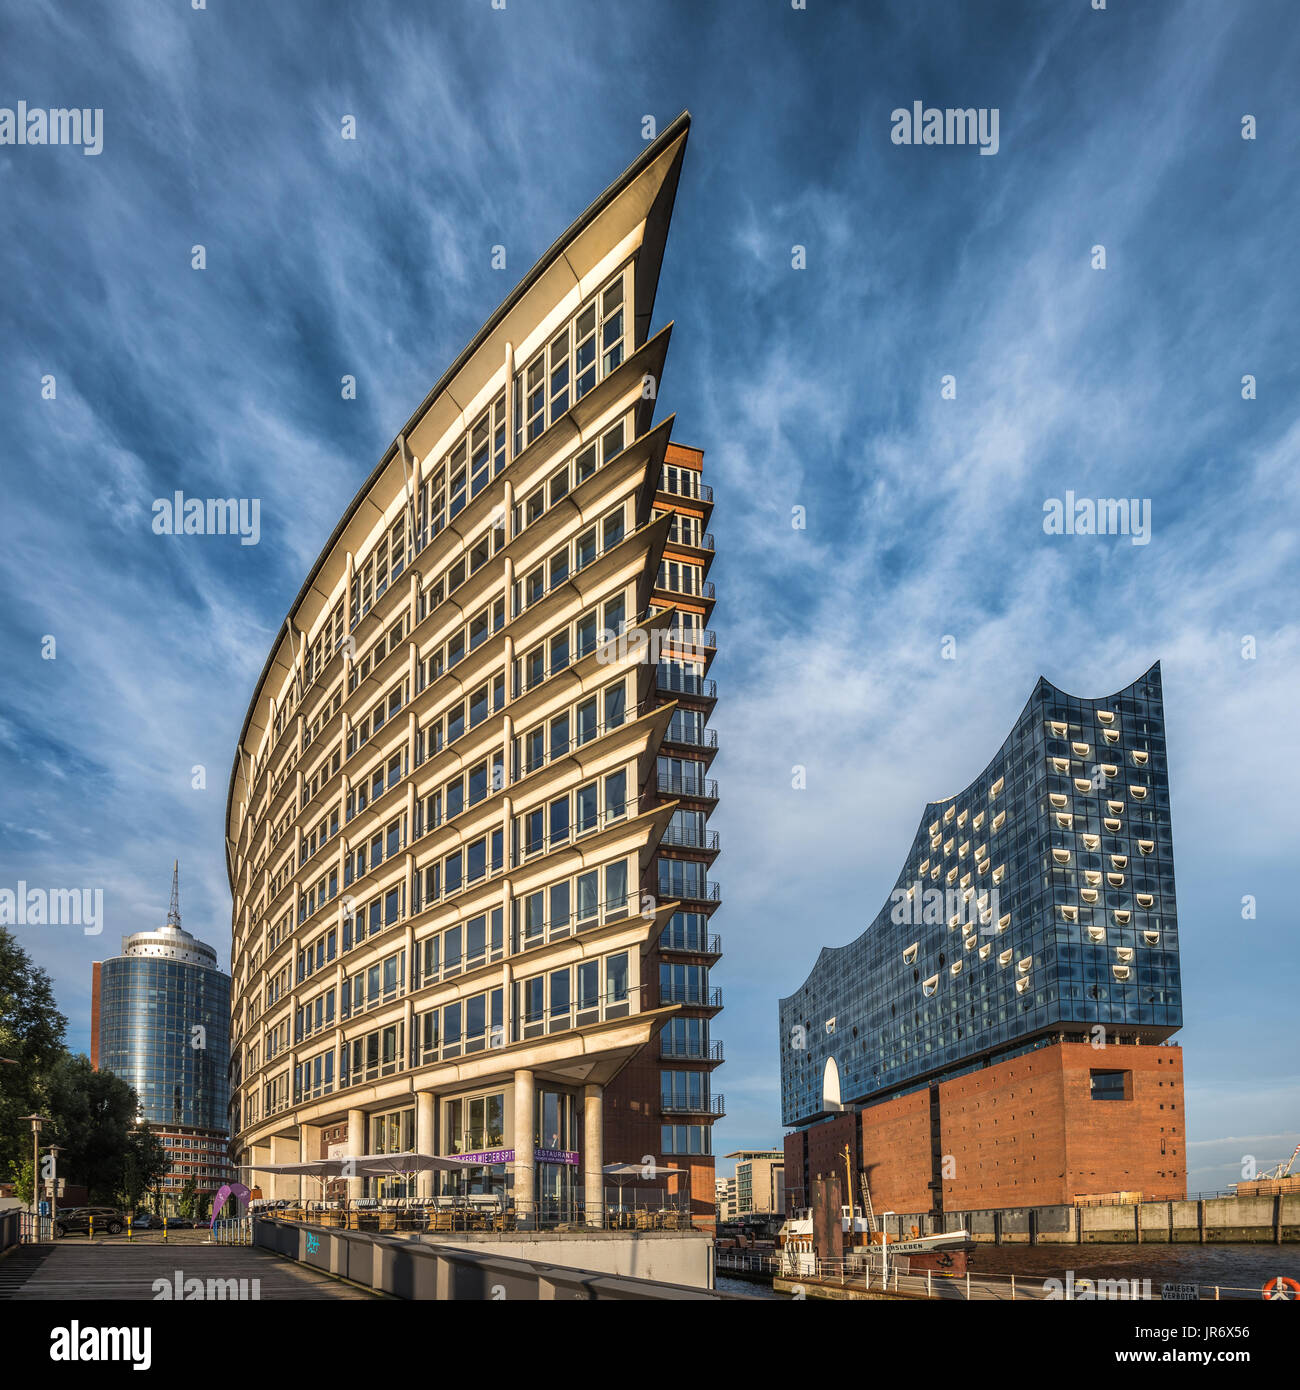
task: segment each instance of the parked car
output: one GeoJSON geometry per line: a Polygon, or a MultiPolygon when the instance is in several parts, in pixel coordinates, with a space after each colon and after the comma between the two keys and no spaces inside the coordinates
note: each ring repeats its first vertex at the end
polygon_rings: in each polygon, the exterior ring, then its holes
{"type": "Polygon", "coordinates": [[[210,1228],[212,1224],[212,1218],[209,1216],[204,1216],[195,1219],[193,1224],[195,1228],[210,1228]]]}
{"type": "Polygon", "coordinates": [[[166,1219],[166,1225],[169,1230],[191,1229],[195,1223],[189,1218],[178,1215],[173,1216],[169,1215],[166,1219]]]}
{"type": "Polygon", "coordinates": [[[145,1210],[141,1210],[134,1213],[132,1217],[132,1225],[134,1230],[141,1230],[155,1228],[161,1226],[161,1219],[153,1214],[145,1210]]]}
{"type": "Polygon", "coordinates": [[[89,1234],[92,1216],[97,1230],[110,1235],[120,1234],[125,1226],[123,1215],[112,1207],[100,1206],[88,1206],[60,1210],[54,1220],[56,1235],[61,1236],[79,1233],[89,1234]]]}

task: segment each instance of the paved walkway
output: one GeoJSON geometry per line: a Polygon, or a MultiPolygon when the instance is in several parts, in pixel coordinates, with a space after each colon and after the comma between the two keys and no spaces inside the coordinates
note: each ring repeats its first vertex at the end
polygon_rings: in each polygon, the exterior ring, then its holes
{"type": "Polygon", "coordinates": [[[368,1300],[375,1295],[267,1251],[251,1247],[215,1246],[185,1243],[127,1244],[124,1239],[90,1243],[84,1238],[70,1237],[54,1243],[22,1246],[0,1261],[0,1301],[14,1300],[105,1299],[154,1301],[157,1297],[153,1282],[163,1278],[173,1285],[178,1269],[185,1280],[232,1280],[258,1280],[261,1300],[368,1300]]]}

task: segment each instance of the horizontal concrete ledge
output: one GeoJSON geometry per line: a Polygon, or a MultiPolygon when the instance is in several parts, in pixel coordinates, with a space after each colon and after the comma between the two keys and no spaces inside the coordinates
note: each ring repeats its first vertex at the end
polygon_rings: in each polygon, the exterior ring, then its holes
{"type": "Polygon", "coordinates": [[[1228,1197],[1080,1206],[1054,1205],[925,1213],[902,1213],[889,1217],[888,1231],[906,1233],[914,1226],[923,1236],[965,1229],[975,1243],[1012,1245],[1165,1243],[1238,1243],[1281,1244],[1300,1241],[1300,1194],[1278,1194],[1270,1196],[1228,1197]]]}
{"type": "Polygon", "coordinates": [[[378,1292],[409,1300],[528,1301],[557,1299],[606,1300],[744,1300],[750,1295],[719,1293],[710,1287],[552,1263],[562,1249],[566,1257],[602,1255],[612,1262],[625,1259],[629,1252],[650,1247],[669,1259],[683,1255],[686,1269],[701,1265],[712,1279],[712,1245],[704,1233],[572,1233],[569,1239],[538,1233],[513,1233],[472,1241],[473,1248],[423,1236],[415,1238],[349,1231],[254,1217],[253,1244],[378,1292]],[[623,1235],[622,1243],[594,1238],[623,1235]],[[677,1240],[677,1249],[664,1243],[677,1240]]]}

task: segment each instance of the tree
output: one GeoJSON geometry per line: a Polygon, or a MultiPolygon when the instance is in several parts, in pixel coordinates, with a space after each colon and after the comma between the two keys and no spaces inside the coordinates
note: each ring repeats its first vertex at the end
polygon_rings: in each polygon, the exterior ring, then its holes
{"type": "Polygon", "coordinates": [[[70,1181],[86,1185],[91,1203],[137,1203],[141,1195],[168,1168],[164,1150],[154,1135],[136,1121],[140,1108],[138,1096],[130,1085],[110,1071],[94,1069],[85,1055],[64,1054],[46,1073],[41,1088],[44,1111],[49,1117],[53,1141],[60,1146],[59,1172],[70,1181]]]}
{"type": "Polygon", "coordinates": [[[63,1041],[68,1020],[56,1009],[49,974],[34,964],[11,932],[0,926],[0,1057],[8,1060],[0,1064],[0,1174],[17,1174],[25,1161],[30,1169],[32,1144],[31,1127],[22,1117],[40,1110],[41,1078],[65,1052],[63,1041]]]}
{"type": "Polygon", "coordinates": [[[160,1141],[146,1126],[138,1124],[129,1131],[123,1158],[123,1169],[120,1190],[120,1197],[123,1208],[135,1209],[143,1205],[145,1196],[149,1194],[157,1180],[167,1171],[169,1164],[166,1153],[160,1141]]]}
{"type": "Polygon", "coordinates": [[[15,1194],[24,1206],[29,1206],[32,1200],[33,1186],[32,1176],[33,1172],[32,1160],[29,1156],[24,1162],[12,1164],[10,1169],[14,1186],[15,1194]]]}
{"type": "Polygon", "coordinates": [[[180,1215],[187,1218],[192,1218],[197,1215],[196,1206],[198,1199],[197,1183],[192,1176],[187,1176],[183,1182],[177,1202],[177,1208],[180,1215]]]}

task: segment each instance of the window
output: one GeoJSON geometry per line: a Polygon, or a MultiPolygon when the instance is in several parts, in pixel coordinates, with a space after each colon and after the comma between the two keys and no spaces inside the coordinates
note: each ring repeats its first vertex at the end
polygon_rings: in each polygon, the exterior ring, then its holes
{"type": "Polygon", "coordinates": [[[1132,1098],[1131,1071],[1113,1071],[1091,1070],[1090,1075],[1090,1093],[1093,1100],[1104,1101],[1127,1100],[1132,1098]]]}

